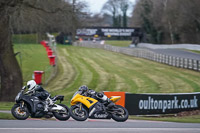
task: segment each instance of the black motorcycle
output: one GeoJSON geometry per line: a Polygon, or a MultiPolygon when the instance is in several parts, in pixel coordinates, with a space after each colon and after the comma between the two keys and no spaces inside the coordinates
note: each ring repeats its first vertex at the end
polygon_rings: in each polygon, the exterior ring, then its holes
{"type": "Polygon", "coordinates": [[[20,92],[17,95],[15,99],[16,103],[12,108],[11,110],[12,114],[16,119],[21,120],[25,120],[30,116],[33,118],[43,118],[41,117],[50,118],[54,116],[55,116],[56,119],[63,121],[68,120],[70,117],[69,109],[66,105],[62,104],[55,104],[56,100],[60,100],[60,103],[64,100],[64,96],[61,96],[59,95],[52,98],[50,96],[44,101],[33,95],[31,94],[34,94],[29,91],[28,90],[25,94],[26,87],[24,86],[20,92]],[[48,108],[46,112],[45,107],[49,107],[48,108]]]}

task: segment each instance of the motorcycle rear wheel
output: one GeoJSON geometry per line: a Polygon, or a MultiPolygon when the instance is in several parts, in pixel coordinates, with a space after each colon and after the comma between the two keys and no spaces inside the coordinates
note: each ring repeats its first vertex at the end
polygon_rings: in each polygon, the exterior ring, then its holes
{"type": "Polygon", "coordinates": [[[83,106],[81,111],[80,109],[81,108],[75,105],[73,106],[71,106],[70,111],[71,117],[74,119],[78,121],[85,121],[88,117],[89,116],[87,111],[83,106]]]}
{"type": "Polygon", "coordinates": [[[29,116],[30,115],[28,110],[26,106],[23,107],[23,110],[20,109],[20,105],[18,104],[16,104],[12,107],[11,111],[12,115],[17,119],[20,120],[26,120],[29,116]]]}
{"type": "Polygon", "coordinates": [[[129,114],[126,108],[123,107],[119,105],[115,105],[115,107],[121,110],[121,112],[112,114],[112,119],[113,119],[118,122],[123,122],[127,120],[129,115],[129,114]]]}
{"type": "Polygon", "coordinates": [[[69,109],[66,105],[62,104],[57,104],[65,108],[66,110],[66,112],[61,111],[55,112],[53,112],[53,114],[55,117],[57,119],[61,121],[65,121],[69,119],[70,117],[69,109]]]}

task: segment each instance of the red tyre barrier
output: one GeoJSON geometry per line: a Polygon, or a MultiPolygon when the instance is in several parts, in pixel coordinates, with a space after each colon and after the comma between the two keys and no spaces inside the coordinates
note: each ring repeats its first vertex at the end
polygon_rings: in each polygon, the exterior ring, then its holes
{"type": "Polygon", "coordinates": [[[47,53],[48,56],[52,56],[53,55],[53,51],[52,50],[48,50],[47,53]]]}
{"type": "Polygon", "coordinates": [[[40,42],[45,48],[48,44],[48,42],[44,40],[40,42]]]}
{"type": "Polygon", "coordinates": [[[56,56],[54,55],[50,55],[52,56],[47,56],[49,57],[50,65],[55,66],[56,64],[55,65],[55,60],[56,56]]]}
{"type": "Polygon", "coordinates": [[[46,48],[45,46],[47,52],[52,49],[47,45],[46,44],[46,48]]]}
{"type": "Polygon", "coordinates": [[[38,84],[42,84],[42,74],[45,72],[41,71],[34,71],[34,79],[37,85],[38,84]]]}

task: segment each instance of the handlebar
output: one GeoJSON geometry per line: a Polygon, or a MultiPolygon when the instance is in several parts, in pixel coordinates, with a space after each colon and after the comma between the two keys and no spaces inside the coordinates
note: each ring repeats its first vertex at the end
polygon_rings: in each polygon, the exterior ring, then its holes
{"type": "Polygon", "coordinates": [[[28,91],[24,94],[29,94],[34,93],[34,90],[30,90],[32,91],[28,91]]]}

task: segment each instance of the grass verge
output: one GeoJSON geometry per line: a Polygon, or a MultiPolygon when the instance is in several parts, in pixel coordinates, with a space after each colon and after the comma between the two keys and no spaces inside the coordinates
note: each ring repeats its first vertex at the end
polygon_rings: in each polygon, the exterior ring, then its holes
{"type": "Polygon", "coordinates": [[[76,69],[72,69],[76,74],[78,76],[75,76],[69,85],[63,87],[59,92],[66,95],[71,96],[71,93],[75,91],[74,89],[78,89],[77,87],[84,84],[87,85],[93,89],[100,91],[102,90],[107,91],[123,91],[135,93],[183,93],[196,92],[200,91],[200,85],[199,81],[200,73],[189,70],[173,67],[143,59],[124,55],[99,49],[95,49],[78,47],[69,46],[65,47],[63,46],[58,49],[67,49],[69,56],[66,57],[70,63],[76,69]]]}
{"type": "Polygon", "coordinates": [[[13,114],[8,113],[4,113],[0,112],[0,119],[12,120],[15,119],[12,115],[13,114]]]}
{"type": "Polygon", "coordinates": [[[128,47],[131,43],[131,41],[120,41],[114,40],[116,41],[110,41],[108,40],[104,43],[107,44],[114,46],[124,47],[128,47]]]}
{"type": "Polygon", "coordinates": [[[189,50],[192,52],[200,54],[200,51],[194,50],[189,50]]]}
{"type": "Polygon", "coordinates": [[[0,102],[0,110],[11,110],[12,106],[16,103],[12,102],[0,102]]]}
{"type": "Polygon", "coordinates": [[[42,45],[38,44],[16,44],[15,43],[14,48],[15,53],[19,52],[21,53],[16,56],[19,63],[20,64],[23,76],[23,79],[24,83],[32,79],[33,73],[35,70],[44,71],[45,71],[44,75],[42,80],[44,84],[45,82],[45,80],[50,76],[52,67],[49,64],[49,60],[47,55],[46,50],[42,45]]]}

